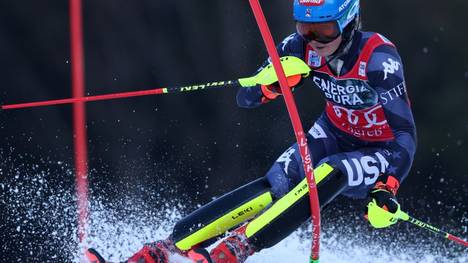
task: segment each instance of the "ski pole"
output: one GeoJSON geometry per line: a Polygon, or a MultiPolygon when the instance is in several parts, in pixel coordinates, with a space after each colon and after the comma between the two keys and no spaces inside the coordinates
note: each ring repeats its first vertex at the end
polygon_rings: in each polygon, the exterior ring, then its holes
{"type": "Polygon", "coordinates": [[[4,105],[0,106],[2,110],[18,109],[27,108],[56,105],[71,104],[77,102],[87,102],[107,100],[152,95],[172,93],[177,93],[188,92],[207,89],[226,87],[224,88],[233,87],[239,87],[240,85],[239,80],[230,80],[228,81],[211,82],[203,84],[188,86],[172,87],[160,88],[148,90],[135,91],[119,93],[91,96],[72,98],[53,100],[34,102],[16,104],[4,105]]]}
{"type": "MultiPolygon", "coordinates": [[[[220,88],[231,88],[256,86],[257,84],[268,85],[272,84],[278,81],[278,80],[274,71],[274,67],[270,64],[258,72],[255,76],[233,80],[210,82],[202,84],[185,86],[178,86],[145,90],[101,95],[72,98],[34,102],[14,104],[0,106],[2,110],[6,110],[37,107],[56,105],[71,104],[77,102],[87,102],[107,100],[161,94],[190,92],[209,89],[220,88]]],[[[308,76],[310,72],[310,69],[307,64],[299,58],[291,56],[286,56],[281,58],[281,63],[285,69],[287,77],[297,75],[308,76]]]]}
{"type": "Polygon", "coordinates": [[[467,247],[468,247],[468,242],[460,238],[446,232],[433,226],[428,224],[408,215],[407,213],[403,212],[401,212],[398,216],[398,218],[402,220],[413,224],[421,228],[425,229],[434,233],[445,237],[445,238],[467,247]]]}
{"type": "Polygon", "coordinates": [[[314,177],[314,171],[312,165],[312,159],[305,134],[302,125],[295,102],[294,98],[288,84],[285,72],[285,67],[281,64],[277,50],[268,25],[261,6],[258,0],[249,0],[250,5],[255,17],[259,29],[272,62],[280,84],[281,89],[292,124],[295,134],[301,157],[304,170],[307,178],[310,201],[312,228],[312,241],[311,252],[309,261],[315,263],[319,263],[320,229],[320,209],[318,197],[318,193],[314,177]]]}
{"type": "Polygon", "coordinates": [[[388,220],[395,224],[398,220],[402,220],[413,224],[421,228],[425,229],[434,233],[445,237],[445,238],[456,242],[467,247],[468,243],[460,238],[439,229],[427,223],[421,221],[415,218],[410,216],[405,212],[401,210],[399,206],[397,211],[395,213],[391,213],[378,206],[376,201],[374,200],[368,204],[368,217],[369,221],[373,227],[378,228],[388,227],[388,220]]]}

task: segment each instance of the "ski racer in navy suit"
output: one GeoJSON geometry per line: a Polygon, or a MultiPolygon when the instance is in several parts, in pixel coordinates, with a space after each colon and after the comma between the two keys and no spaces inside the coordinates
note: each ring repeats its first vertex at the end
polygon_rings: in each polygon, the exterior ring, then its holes
{"type": "MultiPolygon", "coordinates": [[[[310,77],[316,88],[323,92],[326,103],[324,112],[312,126],[307,135],[313,161],[320,202],[322,208],[339,195],[363,199],[367,198],[390,213],[394,213],[400,208],[395,196],[399,187],[409,172],[416,149],[416,131],[405,82],[402,62],[394,44],[379,33],[360,31],[360,0],[294,0],[294,18],[296,22],[296,32],[287,37],[277,47],[280,56],[293,56],[304,60],[312,70],[310,77]]],[[[274,245],[290,234],[311,216],[305,175],[296,143],[286,150],[276,161],[265,176],[218,198],[179,221],[174,228],[172,235],[166,239],[146,245],[126,262],[168,263],[171,254],[176,253],[189,257],[195,262],[240,263],[256,252],[274,245]],[[208,253],[205,249],[227,231],[231,232],[208,253]]],[[[238,106],[245,108],[253,108],[261,106],[281,96],[280,90],[276,84],[240,88],[237,97],[238,106]]],[[[87,254],[92,262],[105,262],[94,249],[90,249],[87,254]]],[[[393,225],[397,220],[388,220],[382,227],[393,225]]]]}

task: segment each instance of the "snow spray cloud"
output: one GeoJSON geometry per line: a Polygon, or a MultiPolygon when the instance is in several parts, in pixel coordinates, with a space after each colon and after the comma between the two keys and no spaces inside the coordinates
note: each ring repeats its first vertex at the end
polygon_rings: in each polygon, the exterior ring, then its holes
{"type": "Polygon", "coordinates": [[[72,251],[77,243],[75,220],[76,216],[76,208],[74,195],[73,176],[69,167],[61,162],[53,162],[46,160],[40,160],[39,164],[31,164],[27,162],[30,156],[24,155],[16,155],[12,160],[10,153],[6,153],[0,149],[0,196],[2,211],[1,230],[2,248],[9,253],[0,253],[0,262],[38,262],[42,260],[59,261],[67,258],[63,251],[72,251]],[[42,169],[45,165],[50,168],[42,169]],[[63,181],[57,180],[63,177],[63,181]]]}
{"type": "MultiPolygon", "coordinates": [[[[0,262],[79,262],[76,222],[76,205],[74,191],[72,169],[64,163],[43,160],[37,165],[25,164],[5,156],[0,151],[1,160],[0,173],[1,179],[0,183],[2,212],[1,228],[3,249],[10,252],[1,254],[0,262]],[[41,170],[45,163],[48,170],[41,170]]],[[[138,189],[138,193],[155,193],[148,196],[125,191],[119,198],[111,198],[91,192],[90,197],[90,215],[87,245],[95,248],[112,261],[123,260],[139,249],[145,243],[166,237],[177,220],[189,211],[183,206],[178,204],[184,201],[175,199],[166,200],[156,193],[153,186],[134,185],[129,188],[138,189]]],[[[324,217],[321,262],[386,262],[468,262],[467,252],[461,250],[434,236],[419,237],[408,235],[404,225],[393,232],[389,230],[377,231],[370,230],[362,219],[349,215],[349,208],[332,207],[333,214],[343,214],[334,218],[327,217],[330,212],[325,211],[324,217]],[[398,230],[398,236],[384,237],[398,230]]],[[[310,243],[310,229],[306,225],[272,248],[260,252],[251,257],[246,263],[306,262],[309,255],[310,243]]],[[[108,191],[118,192],[122,189],[112,189],[112,185],[106,185],[108,191]]],[[[174,258],[174,262],[187,262],[179,258],[174,258]]],[[[161,192],[168,189],[156,188],[161,192]]],[[[105,187],[99,184],[94,187],[105,187]]]]}

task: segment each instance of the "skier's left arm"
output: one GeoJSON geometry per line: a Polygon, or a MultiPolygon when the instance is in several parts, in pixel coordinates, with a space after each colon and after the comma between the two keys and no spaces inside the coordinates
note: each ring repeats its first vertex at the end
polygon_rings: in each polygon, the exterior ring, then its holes
{"type": "Polygon", "coordinates": [[[370,85],[375,88],[379,95],[379,100],[383,108],[388,124],[392,130],[394,137],[394,141],[388,143],[387,149],[391,151],[393,160],[387,170],[388,174],[380,177],[375,186],[370,193],[370,197],[376,201],[379,207],[383,207],[394,214],[399,207],[395,197],[400,184],[408,174],[412,164],[417,146],[416,129],[407,92],[402,61],[395,47],[386,45],[377,48],[373,53],[368,65],[367,72],[370,85]]]}
{"type": "Polygon", "coordinates": [[[394,141],[388,144],[389,148],[394,154],[395,160],[400,160],[395,167],[389,167],[389,171],[400,183],[404,180],[410,170],[416,149],[417,142],[416,135],[416,129],[406,85],[403,65],[400,57],[395,47],[385,45],[377,48],[373,53],[368,65],[367,72],[369,83],[377,92],[388,124],[392,130],[394,137],[394,141]]]}

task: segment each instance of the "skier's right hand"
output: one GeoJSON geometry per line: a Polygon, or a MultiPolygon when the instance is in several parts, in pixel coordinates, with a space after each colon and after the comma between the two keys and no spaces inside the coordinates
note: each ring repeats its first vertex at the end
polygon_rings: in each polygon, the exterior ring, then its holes
{"type": "MultiPolygon", "coordinates": [[[[260,87],[264,97],[267,101],[276,99],[278,96],[282,95],[282,92],[278,81],[274,83],[269,85],[263,85],[259,84],[260,87]]],[[[302,85],[303,78],[302,75],[295,75],[287,77],[288,84],[292,91],[294,91],[294,88],[298,87],[302,85]]]]}
{"type": "Polygon", "coordinates": [[[373,189],[369,192],[369,201],[366,207],[365,217],[373,227],[378,228],[383,228],[388,227],[394,224],[399,220],[398,215],[400,211],[400,206],[395,196],[399,186],[399,181],[392,176],[385,177],[385,182],[378,181],[373,189]]]}

